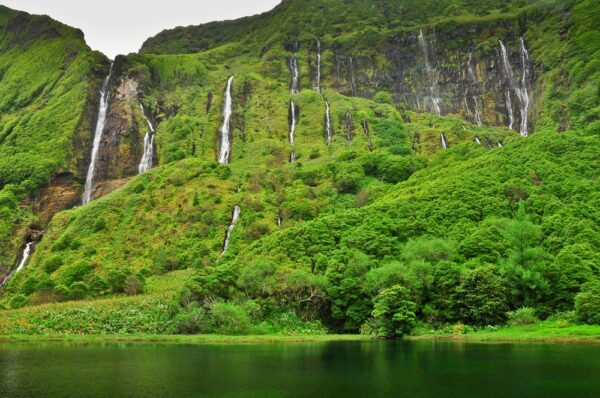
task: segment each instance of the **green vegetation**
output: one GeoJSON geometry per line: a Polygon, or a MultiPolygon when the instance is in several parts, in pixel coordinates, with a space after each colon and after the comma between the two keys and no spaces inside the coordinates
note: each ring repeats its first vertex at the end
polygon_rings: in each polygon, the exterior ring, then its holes
{"type": "MultiPolygon", "coordinates": [[[[598,334],[600,255],[600,150],[599,133],[600,41],[595,19],[600,7],[595,1],[472,2],[462,1],[298,1],[289,0],[270,13],[251,19],[167,31],[148,41],[141,53],[120,58],[121,75],[139,82],[139,101],[158,124],[156,155],[161,165],[88,205],[55,214],[25,269],[14,276],[3,290],[0,334],[159,334],[306,335],[359,332],[390,338],[435,330],[434,335],[468,331],[464,338],[546,338],[583,334],[586,339],[598,334]],[[300,94],[290,95],[288,62],[294,39],[312,43],[318,37],[378,59],[377,49],[396,33],[431,27],[450,30],[460,25],[477,27],[483,53],[505,35],[526,34],[539,76],[535,89],[536,133],[524,140],[508,128],[470,125],[458,115],[438,116],[407,111],[390,92],[380,91],[370,99],[344,96],[333,77],[325,78],[323,95],[307,86],[312,77],[303,70],[300,94]],[[231,165],[215,163],[226,77],[234,76],[233,148],[231,165]],[[294,148],[297,161],[290,164],[290,102],[294,100],[299,112],[294,148]],[[221,251],[234,206],[243,209],[226,254],[221,251]],[[325,99],[330,104],[334,140],[329,147],[325,138],[325,99]],[[503,23],[529,19],[526,32],[506,32],[503,23]],[[452,145],[441,151],[441,133],[452,145]],[[552,320],[568,311],[576,311],[566,319],[552,320]],[[474,143],[476,137],[489,146],[474,143]]],[[[61,173],[77,174],[70,145],[90,126],[85,116],[87,92],[98,84],[94,72],[105,67],[101,56],[82,48],[72,76],[68,66],[54,87],[66,90],[51,108],[52,95],[29,102],[7,94],[2,101],[1,153],[0,172],[1,237],[16,241],[25,226],[35,224],[31,208],[19,202],[61,173]],[[65,135],[51,135],[33,119],[47,112],[58,119],[49,123],[65,135]]],[[[0,70],[5,74],[0,91],[11,81],[1,59],[19,61],[13,52],[55,55],[73,38],[65,34],[51,46],[43,35],[34,44],[0,52],[0,70]]],[[[128,104],[132,123],[143,123],[137,102],[128,104]]],[[[333,70],[331,49],[324,53],[324,65],[333,70]]],[[[312,53],[302,45],[298,59],[309,59],[312,53]]],[[[15,264],[15,242],[9,255],[5,264],[15,264]]],[[[465,44],[454,38],[456,49],[465,44]]]]}

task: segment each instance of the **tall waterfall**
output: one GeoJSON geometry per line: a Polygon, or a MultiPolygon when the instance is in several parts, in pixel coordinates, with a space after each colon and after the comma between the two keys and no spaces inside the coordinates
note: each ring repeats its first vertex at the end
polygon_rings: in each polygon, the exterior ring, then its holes
{"type": "Polygon", "coordinates": [[[374,149],[371,139],[368,124],[366,118],[362,120],[363,132],[367,140],[369,150],[372,152],[374,149]]]}
{"type": "Polygon", "coordinates": [[[144,173],[151,169],[153,164],[153,156],[154,138],[155,138],[154,134],[150,135],[150,134],[146,132],[144,140],[144,150],[142,158],[140,163],[138,167],[138,170],[140,174],[144,173]]]}
{"type": "Polygon", "coordinates": [[[321,42],[319,39],[317,42],[317,66],[316,89],[319,93],[322,92],[321,85],[321,42]]]}
{"type": "Polygon", "coordinates": [[[31,253],[32,245],[33,247],[33,242],[28,242],[23,252],[20,263],[16,269],[15,273],[19,272],[24,268],[31,253]]]}
{"type": "Polygon", "coordinates": [[[229,227],[227,231],[226,236],[223,247],[223,250],[221,256],[225,254],[228,249],[230,243],[231,235],[238,221],[241,214],[241,209],[239,205],[236,205],[234,209],[232,219],[229,227]]]}
{"type": "Polygon", "coordinates": [[[291,93],[291,94],[295,94],[299,93],[299,72],[297,56],[298,47],[298,43],[295,43],[295,52],[289,63],[292,76],[291,93]]]}
{"type": "Polygon", "coordinates": [[[106,122],[106,118],[109,104],[109,95],[110,97],[109,89],[110,81],[112,74],[113,67],[112,63],[109,74],[105,79],[100,94],[101,94],[97,121],[95,131],[92,150],[89,167],[87,172],[85,188],[81,203],[84,205],[91,201],[96,164],[100,143],[106,122]]]}
{"type": "Polygon", "coordinates": [[[507,90],[505,94],[506,100],[506,107],[508,112],[509,120],[509,128],[512,130],[514,126],[514,113],[512,108],[512,104],[511,95],[509,90],[507,90]]]}
{"type": "Polygon", "coordinates": [[[500,41],[502,60],[507,79],[511,89],[514,90],[519,101],[519,108],[521,117],[520,134],[525,137],[529,135],[528,126],[528,117],[530,101],[527,84],[527,80],[529,72],[529,55],[524,43],[524,39],[520,38],[520,46],[522,66],[522,75],[521,80],[517,82],[512,66],[509,59],[507,50],[502,41],[500,41]]]}
{"type": "Polygon", "coordinates": [[[329,102],[325,100],[326,108],[326,131],[327,145],[331,145],[332,144],[333,134],[331,123],[330,108],[329,102]]]}
{"type": "Polygon", "coordinates": [[[141,174],[151,169],[153,165],[153,157],[155,133],[155,129],[150,120],[146,117],[143,105],[140,103],[140,108],[143,116],[147,123],[150,130],[150,132],[147,132],[144,139],[144,144],[143,155],[139,164],[138,169],[139,173],[141,174]]]}
{"type": "Polygon", "coordinates": [[[290,162],[293,163],[296,161],[296,155],[294,150],[295,138],[295,132],[297,125],[297,118],[296,105],[294,101],[291,101],[290,106],[290,111],[291,123],[289,135],[289,140],[292,150],[290,157],[290,162]]]}
{"type": "Polygon", "coordinates": [[[482,126],[483,124],[480,116],[479,107],[478,101],[476,96],[473,96],[474,105],[475,113],[475,120],[478,126],[482,126]]]}
{"type": "Polygon", "coordinates": [[[448,144],[445,136],[442,132],[441,136],[441,140],[442,146],[444,149],[448,149],[448,144]]]}
{"type": "Polygon", "coordinates": [[[439,89],[437,83],[438,78],[437,76],[437,72],[431,65],[429,58],[429,53],[427,43],[424,37],[423,32],[421,28],[418,38],[419,45],[423,56],[425,61],[426,71],[427,75],[431,82],[430,86],[428,88],[429,100],[431,101],[433,109],[437,115],[441,115],[441,100],[439,96],[439,89]]]}
{"type": "Polygon", "coordinates": [[[218,160],[220,164],[228,164],[230,159],[231,151],[230,132],[230,121],[232,113],[233,104],[232,95],[232,85],[234,77],[232,75],[228,80],[223,111],[223,124],[220,131],[221,133],[221,147],[218,160]]]}
{"type": "Polygon", "coordinates": [[[353,122],[351,113],[347,110],[345,120],[347,135],[347,140],[350,144],[353,138],[353,122]]]}

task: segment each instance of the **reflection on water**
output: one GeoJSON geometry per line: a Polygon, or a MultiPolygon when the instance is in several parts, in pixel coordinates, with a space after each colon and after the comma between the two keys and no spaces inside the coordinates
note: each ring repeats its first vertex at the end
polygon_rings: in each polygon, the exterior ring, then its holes
{"type": "Polygon", "coordinates": [[[108,344],[0,344],[0,397],[228,397],[292,398],[329,397],[484,397],[597,397],[600,390],[600,346],[483,344],[373,341],[298,344],[244,345],[108,344]]]}

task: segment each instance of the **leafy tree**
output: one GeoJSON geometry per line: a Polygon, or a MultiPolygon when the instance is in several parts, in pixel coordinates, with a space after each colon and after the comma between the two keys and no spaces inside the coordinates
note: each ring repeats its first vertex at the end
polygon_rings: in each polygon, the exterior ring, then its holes
{"type": "Polygon", "coordinates": [[[502,278],[496,274],[493,266],[482,266],[469,271],[464,274],[461,279],[461,283],[457,290],[458,295],[457,302],[461,319],[467,324],[481,326],[503,324],[506,320],[506,313],[508,310],[508,300],[505,287],[502,278]]]}
{"type": "Polygon", "coordinates": [[[416,322],[416,304],[410,300],[410,292],[405,288],[399,285],[395,285],[390,288],[383,290],[374,300],[374,308],[372,314],[374,322],[375,331],[378,336],[390,338],[401,337],[410,333],[416,322]]]}
{"type": "Polygon", "coordinates": [[[595,324],[600,325],[600,281],[596,280],[595,281],[586,283],[582,288],[580,293],[575,298],[575,307],[576,313],[580,321],[590,324],[595,324]]]}

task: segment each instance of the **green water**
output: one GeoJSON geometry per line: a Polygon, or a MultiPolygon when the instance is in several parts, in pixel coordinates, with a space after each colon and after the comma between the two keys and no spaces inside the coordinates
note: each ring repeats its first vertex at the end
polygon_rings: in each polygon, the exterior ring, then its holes
{"type": "Polygon", "coordinates": [[[178,397],[284,397],[288,398],[335,397],[435,397],[446,398],[461,397],[511,398],[530,397],[600,397],[600,346],[558,345],[471,344],[428,342],[373,342],[341,342],[298,344],[248,345],[107,344],[0,344],[0,397],[178,397]]]}

